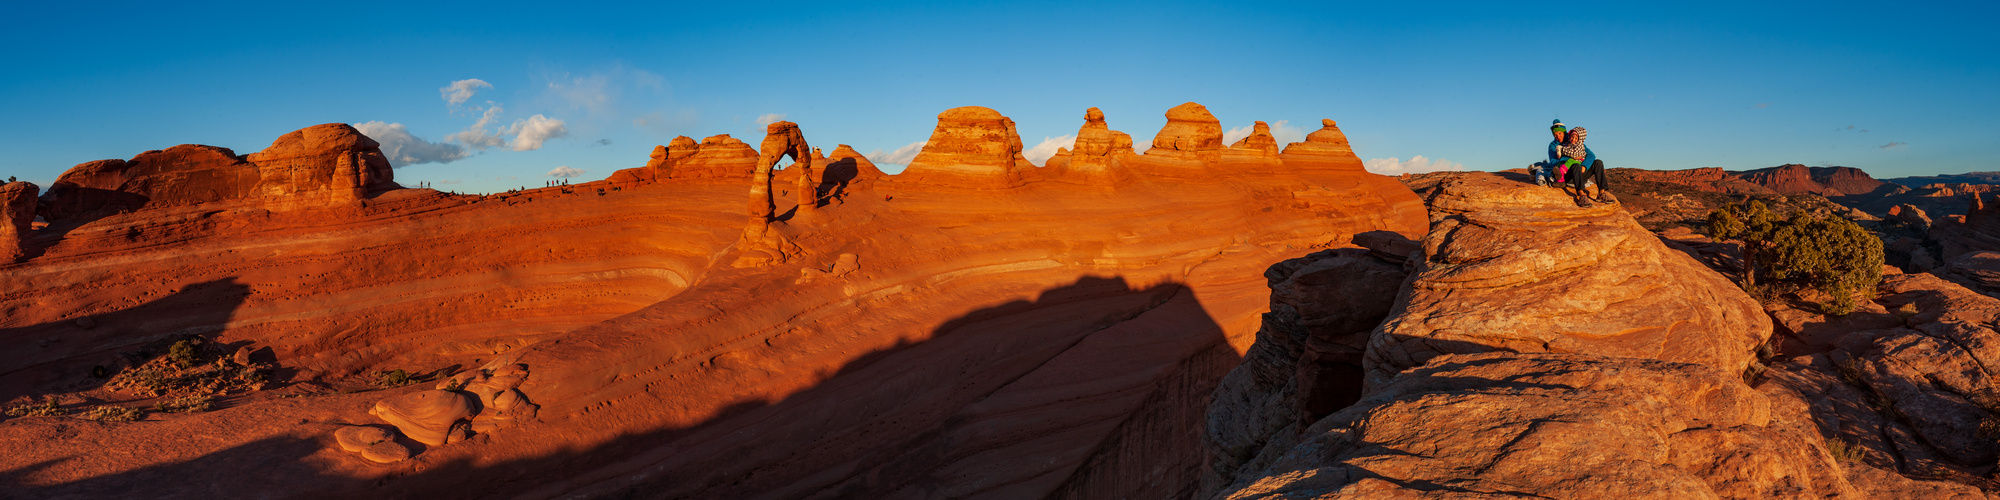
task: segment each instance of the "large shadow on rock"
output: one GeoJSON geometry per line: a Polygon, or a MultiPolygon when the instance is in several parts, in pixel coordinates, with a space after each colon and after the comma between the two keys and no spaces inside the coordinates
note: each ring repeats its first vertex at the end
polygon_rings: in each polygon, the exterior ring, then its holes
{"type": "Polygon", "coordinates": [[[114,371],[142,351],[190,335],[208,336],[221,331],[250,294],[250,287],[231,277],[187,285],[159,299],[115,311],[32,325],[0,328],[0,360],[0,401],[55,392],[67,392],[92,388],[103,381],[92,376],[93,368],[101,366],[114,371]]]}
{"type": "MultiPolygon", "coordinates": [[[[454,460],[379,481],[324,475],[306,458],[325,445],[310,439],[266,439],[191,460],[34,489],[0,486],[0,496],[63,497],[143,495],[158,498],[290,496],[364,498],[586,497],[591,498],[951,498],[983,495],[1004,498],[1181,498],[1193,495],[1206,459],[1200,440],[1210,393],[1224,374],[1241,361],[1217,324],[1187,287],[1174,283],[1138,288],[1117,277],[1090,277],[1044,291],[1036,298],[966,312],[919,337],[857,356],[811,387],[775,401],[739,401],[698,425],[628,433],[599,446],[495,463],[454,460]],[[255,480],[209,484],[205,479],[254,473],[255,480]]],[[[546,415],[532,426],[561,426],[564,416],[546,415]]],[[[511,439],[507,429],[489,439],[511,439]]]]}

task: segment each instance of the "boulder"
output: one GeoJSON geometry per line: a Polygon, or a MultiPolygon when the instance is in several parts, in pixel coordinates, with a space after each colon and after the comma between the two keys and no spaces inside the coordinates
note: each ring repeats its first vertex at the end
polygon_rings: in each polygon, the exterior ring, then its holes
{"type": "Polygon", "coordinates": [[[39,188],[32,183],[17,181],[0,185],[0,265],[12,263],[26,256],[25,240],[31,233],[37,208],[39,188]]]}
{"type": "Polygon", "coordinates": [[[2000,295],[2000,252],[1988,251],[1976,251],[1959,256],[1947,264],[1941,276],[1971,289],[1991,295],[2000,295]]]}
{"type": "Polygon", "coordinates": [[[344,426],[337,429],[334,434],[338,446],[346,451],[358,453],[375,444],[394,439],[394,434],[388,430],[372,426],[344,426]]]}
{"type": "Polygon", "coordinates": [[[1422,241],[1425,259],[1388,320],[1372,333],[1366,361],[1370,387],[1387,383],[1395,374],[1443,354],[1495,351],[1584,353],[1702,364],[1726,373],[1743,373],[1773,329],[1760,304],[1727,279],[1680,252],[1671,250],[1615,204],[1581,209],[1562,192],[1485,173],[1468,173],[1443,182],[1430,200],[1431,229],[1422,241]]]}
{"type": "Polygon", "coordinates": [[[981,189],[998,189],[1018,186],[1025,182],[1023,174],[1035,167],[1022,156],[1023,145],[1012,120],[991,109],[977,106],[968,106],[947,110],[939,115],[938,124],[922,150],[896,179],[900,182],[981,189]]]}
{"type": "Polygon", "coordinates": [[[381,400],[369,412],[394,426],[411,439],[432,446],[439,446],[462,439],[463,421],[474,414],[473,401],[467,395],[457,392],[441,390],[426,390],[381,400]]]}

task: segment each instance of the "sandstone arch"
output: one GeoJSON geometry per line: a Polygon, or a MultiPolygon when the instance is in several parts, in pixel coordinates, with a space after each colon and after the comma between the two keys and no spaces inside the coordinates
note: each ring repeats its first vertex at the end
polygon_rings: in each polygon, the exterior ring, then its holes
{"type": "Polygon", "coordinates": [[[775,209],[771,183],[773,166],[784,156],[793,157],[796,167],[801,168],[797,196],[800,211],[809,211],[816,207],[814,192],[818,183],[813,179],[812,172],[813,159],[810,148],[796,124],[788,121],[780,121],[767,125],[767,134],[760,147],[760,155],[753,181],[749,210],[751,215],[767,221],[774,215],[775,209]]]}

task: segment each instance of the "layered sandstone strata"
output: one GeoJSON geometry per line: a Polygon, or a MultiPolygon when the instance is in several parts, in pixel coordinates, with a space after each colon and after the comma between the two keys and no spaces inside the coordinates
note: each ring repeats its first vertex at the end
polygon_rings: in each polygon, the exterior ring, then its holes
{"type": "Polygon", "coordinates": [[[1023,145],[1012,120],[991,109],[977,106],[949,109],[938,116],[938,124],[920,152],[897,178],[899,183],[990,189],[1014,187],[1025,182],[1024,176],[1034,168],[1022,155],[1023,145]]]}
{"type": "MultiPolygon", "coordinates": [[[[847,194],[812,218],[785,221],[796,252],[783,264],[737,268],[751,168],[734,181],[672,180],[614,190],[552,189],[478,197],[405,189],[315,214],[213,209],[210,205],[131,212],[70,224],[44,255],[0,270],[1,339],[0,356],[0,390],[19,395],[71,391],[76,380],[165,335],[188,334],[269,348],[286,393],[223,396],[224,411],[168,415],[144,422],[73,425],[73,420],[39,417],[0,420],[0,437],[25,444],[0,459],[0,470],[25,471],[0,486],[0,496],[110,496],[143,483],[157,497],[197,497],[222,481],[244,495],[376,497],[558,495],[692,497],[1187,497],[1207,460],[1199,440],[1211,391],[1249,345],[1270,297],[1260,273],[1274,263],[1348,242],[1355,234],[1383,230],[1416,237],[1424,225],[1422,202],[1392,179],[1360,172],[1307,171],[1285,176],[1196,176],[1157,183],[1141,177],[1114,190],[1061,182],[1025,182],[1011,189],[974,189],[917,182],[866,183],[873,171],[849,148],[836,148],[821,186],[836,182],[834,163],[854,161],[847,194]],[[464,425],[474,438],[436,446],[386,466],[337,447],[339,426],[375,421],[365,410],[416,387],[377,392],[372,375],[388,369],[445,374],[505,357],[536,373],[508,391],[486,385],[458,395],[480,409],[464,425]],[[63,467],[33,468],[71,455],[108,456],[126,450],[119,461],[67,461],[63,467]],[[511,421],[488,421],[487,409],[501,409],[511,421]],[[160,470],[187,481],[150,480],[160,470]]],[[[1001,119],[995,126],[994,164],[1019,151],[1001,119]]],[[[777,213],[797,203],[779,187],[777,213]]]]}
{"type": "Polygon", "coordinates": [[[1074,150],[1062,149],[1046,163],[1055,177],[1070,182],[1104,185],[1115,185],[1128,182],[1132,175],[1123,162],[1133,155],[1131,137],[1125,133],[1109,129],[1103,113],[1096,106],[1086,110],[1084,123],[1077,133],[1074,150]]]}
{"type": "Polygon", "coordinates": [[[742,141],[724,133],[703,139],[691,155],[674,160],[674,148],[670,146],[668,158],[671,162],[672,178],[699,178],[748,179],[754,177],[759,159],[759,152],[742,141]]]}

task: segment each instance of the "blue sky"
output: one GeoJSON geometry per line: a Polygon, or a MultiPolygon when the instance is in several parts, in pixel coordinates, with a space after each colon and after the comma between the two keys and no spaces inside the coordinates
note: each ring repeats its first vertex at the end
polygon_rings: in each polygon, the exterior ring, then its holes
{"type": "Polygon", "coordinates": [[[652,147],[679,135],[731,134],[755,145],[761,117],[795,121],[822,150],[842,143],[885,157],[927,137],[939,112],[956,106],[985,105],[1014,118],[1028,146],[1075,134],[1086,107],[1102,107],[1111,126],[1147,143],[1174,104],[1204,103],[1229,128],[1281,121],[1280,140],[1315,129],[1320,118],[1337,119],[1362,158],[1383,169],[1513,169],[1540,157],[1552,118],[1591,128],[1590,145],[1613,167],[1754,169],[1788,163],[1855,166],[1885,177],[2000,169],[2000,38],[1990,26],[2000,15],[1995,3],[1730,3],[1342,4],[924,2],[907,4],[649,3],[620,6],[545,3],[437,5],[406,3],[13,6],[0,63],[0,173],[45,185],[74,164],[193,142],[254,153],[285,132],[320,123],[345,122],[408,134],[397,180],[472,193],[542,185],[559,166],[578,171],[579,182],[644,163],[652,147]],[[447,86],[475,78],[464,101],[452,104],[447,86]]]}

